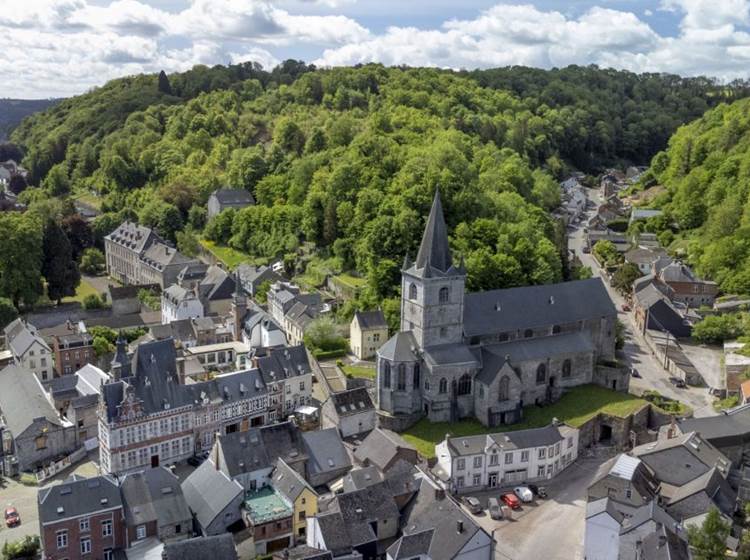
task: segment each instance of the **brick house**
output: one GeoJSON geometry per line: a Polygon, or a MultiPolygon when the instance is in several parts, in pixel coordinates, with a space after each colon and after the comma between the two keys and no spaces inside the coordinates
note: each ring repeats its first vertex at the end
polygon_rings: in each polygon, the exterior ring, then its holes
{"type": "Polygon", "coordinates": [[[658,279],[665,284],[670,287],[673,292],[672,300],[683,303],[689,307],[697,308],[703,306],[713,306],[715,298],[718,293],[718,285],[714,282],[697,278],[689,267],[679,262],[673,262],[662,268],[658,273],[658,279]]]}
{"type": "Polygon", "coordinates": [[[54,354],[55,366],[55,370],[58,375],[64,375],[71,374],[79,370],[85,365],[91,363],[96,363],[96,356],[93,346],[93,337],[87,333],[73,333],[64,335],[57,335],[52,337],[52,350],[54,354]]]}
{"type": "Polygon", "coordinates": [[[126,548],[126,542],[124,513],[120,490],[116,482],[105,475],[88,479],[75,475],[60,485],[48,486],[39,490],[38,495],[39,529],[44,560],[76,560],[80,559],[93,560],[112,560],[116,550],[126,548]]]}

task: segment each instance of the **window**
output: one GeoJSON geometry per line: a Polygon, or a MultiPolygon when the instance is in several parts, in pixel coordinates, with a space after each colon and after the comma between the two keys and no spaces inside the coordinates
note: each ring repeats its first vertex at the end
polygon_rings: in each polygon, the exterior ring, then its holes
{"type": "Polygon", "coordinates": [[[90,522],[89,518],[84,518],[79,520],[79,531],[82,532],[88,532],[90,529],[90,522]]]}
{"type": "Polygon", "coordinates": [[[426,392],[430,390],[430,386],[429,379],[426,378],[424,382],[424,389],[426,392]]]}
{"type": "Polygon", "coordinates": [[[89,538],[85,538],[81,539],[80,544],[81,554],[87,554],[91,553],[91,539],[89,538]]]}
{"type": "Polygon", "coordinates": [[[112,549],[107,549],[103,551],[103,560],[113,560],[113,553],[112,549]]]}
{"type": "Polygon", "coordinates": [[[401,363],[398,367],[397,390],[401,391],[405,391],[406,385],[406,369],[405,364],[401,363]]]}
{"type": "Polygon", "coordinates": [[[463,488],[464,484],[464,477],[462,476],[456,478],[456,487],[459,488],[463,488]]]}
{"type": "Polygon", "coordinates": [[[498,465],[499,461],[499,457],[497,453],[493,451],[493,452],[490,456],[490,466],[494,466],[498,465]]]}
{"type": "Polygon", "coordinates": [[[391,388],[391,370],[390,363],[384,361],[383,366],[383,370],[382,375],[383,379],[382,383],[384,388],[391,388]]]}
{"type": "Polygon", "coordinates": [[[413,366],[413,388],[417,390],[420,386],[420,366],[417,362],[413,366]]]}
{"type": "Polygon", "coordinates": [[[461,458],[457,460],[457,467],[456,467],[458,471],[462,471],[465,470],[465,459],[463,458],[461,458]]]}
{"type": "Polygon", "coordinates": [[[538,451],[538,459],[545,459],[546,455],[546,448],[540,448],[538,451]]]}
{"type": "Polygon", "coordinates": [[[560,453],[561,446],[559,442],[555,445],[555,456],[559,455],[560,453]]]}
{"type": "Polygon", "coordinates": [[[299,385],[299,389],[300,391],[304,391],[305,389],[305,385],[304,381],[300,381],[299,385]]]}
{"type": "Polygon", "coordinates": [[[554,455],[554,448],[555,447],[551,446],[548,448],[547,457],[551,459],[554,455]]]}
{"type": "Polygon", "coordinates": [[[68,544],[68,530],[61,530],[56,532],[56,543],[58,549],[62,549],[67,548],[68,544]]]}
{"type": "Polygon", "coordinates": [[[447,381],[445,378],[441,378],[439,384],[439,394],[443,394],[447,393],[447,381]]]}
{"type": "Polygon", "coordinates": [[[181,524],[176,524],[175,527],[175,533],[179,534],[180,532],[181,534],[181,524]]]}
{"type": "Polygon", "coordinates": [[[449,288],[447,287],[442,287],[439,291],[439,303],[441,304],[448,303],[449,299],[449,288]]]}
{"type": "Polygon", "coordinates": [[[546,379],[546,366],[544,363],[540,363],[537,369],[536,378],[536,379],[537,384],[544,384],[546,379]]]}
{"type": "Polygon", "coordinates": [[[146,526],[144,525],[140,525],[136,527],[136,539],[139,540],[144,539],[146,536],[146,526]]]}
{"type": "Polygon", "coordinates": [[[417,299],[417,286],[413,283],[411,283],[409,287],[409,299],[413,300],[417,299]]]}
{"type": "Polygon", "coordinates": [[[529,338],[533,337],[533,333],[534,334],[532,329],[526,329],[524,332],[524,336],[525,338],[529,338]]]}
{"type": "Polygon", "coordinates": [[[498,401],[504,401],[509,399],[509,378],[507,375],[502,377],[499,383],[498,388],[498,401]]]}
{"type": "Polygon", "coordinates": [[[482,466],[482,457],[480,456],[476,456],[478,457],[474,457],[473,462],[473,467],[476,468],[481,468],[482,466]]]}
{"type": "Polygon", "coordinates": [[[545,471],[545,467],[543,466],[539,466],[537,470],[537,477],[544,477],[545,471]]]}
{"type": "Polygon", "coordinates": [[[570,435],[567,439],[568,448],[572,448],[573,446],[573,437],[571,436],[570,435]]]}
{"type": "Polygon", "coordinates": [[[41,435],[36,438],[35,439],[36,448],[37,450],[41,450],[46,448],[47,439],[47,435],[41,435]]]}
{"type": "Polygon", "coordinates": [[[565,359],[562,366],[562,376],[565,377],[570,377],[571,375],[571,369],[572,365],[570,359],[565,359]]]}
{"type": "Polygon", "coordinates": [[[626,498],[630,499],[632,495],[632,493],[631,489],[627,489],[625,492],[626,498]]]}
{"type": "Polygon", "coordinates": [[[111,519],[109,520],[103,520],[102,523],[102,535],[103,537],[107,537],[112,535],[112,521],[111,519]]]}
{"type": "Polygon", "coordinates": [[[300,521],[304,521],[306,516],[306,512],[304,511],[300,511],[298,515],[298,520],[300,521]]]}
{"type": "Polygon", "coordinates": [[[528,462],[529,460],[529,451],[527,450],[525,450],[521,452],[521,462],[524,463],[528,462]]]}
{"type": "Polygon", "coordinates": [[[510,464],[513,462],[513,458],[514,454],[511,452],[507,453],[506,452],[504,458],[505,464],[510,464]]]}
{"type": "Polygon", "coordinates": [[[473,486],[479,486],[481,483],[481,475],[477,474],[476,473],[473,477],[472,482],[473,482],[473,486]]]}
{"type": "Polygon", "coordinates": [[[458,384],[457,393],[459,395],[467,395],[471,393],[471,388],[472,383],[470,375],[465,374],[460,377],[458,384]]]}
{"type": "Polygon", "coordinates": [[[440,327],[439,332],[439,336],[442,340],[442,338],[447,338],[448,334],[447,328],[445,327],[440,327]]]}
{"type": "Polygon", "coordinates": [[[561,327],[558,325],[554,325],[552,328],[552,333],[555,334],[559,334],[561,331],[561,327]]]}

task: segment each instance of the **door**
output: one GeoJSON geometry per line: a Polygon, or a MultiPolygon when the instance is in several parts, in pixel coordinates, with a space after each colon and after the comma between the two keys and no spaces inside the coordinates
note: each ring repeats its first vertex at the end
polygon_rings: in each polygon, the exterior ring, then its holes
{"type": "Polygon", "coordinates": [[[153,468],[157,468],[159,465],[159,456],[157,455],[152,455],[151,458],[151,467],[153,468]]]}
{"type": "Polygon", "coordinates": [[[497,487],[498,479],[498,473],[489,473],[488,478],[488,487],[493,488],[497,487]]]}

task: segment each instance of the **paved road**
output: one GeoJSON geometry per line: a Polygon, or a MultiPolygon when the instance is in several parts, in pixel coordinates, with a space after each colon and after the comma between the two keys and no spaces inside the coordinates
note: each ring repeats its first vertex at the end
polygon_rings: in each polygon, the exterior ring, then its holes
{"type": "MultiPolygon", "coordinates": [[[[665,396],[677,399],[691,406],[696,416],[708,416],[717,414],[712,407],[713,398],[709,394],[707,388],[689,387],[682,389],[677,388],[669,382],[669,375],[652,352],[642,335],[635,326],[633,313],[621,311],[625,301],[623,297],[605,281],[603,282],[618,310],[618,317],[625,326],[626,343],[623,350],[626,362],[637,369],[643,378],[631,378],[630,393],[640,394],[645,390],[655,390],[665,396]]],[[[584,265],[590,267],[595,276],[601,276],[599,267],[591,255],[583,253],[584,239],[583,224],[568,231],[568,246],[578,257],[584,265]]],[[[704,360],[704,362],[695,364],[702,373],[705,368],[711,368],[714,360],[704,360]]],[[[598,205],[598,192],[589,194],[598,205]]],[[[583,223],[593,214],[594,210],[589,210],[583,223]]]]}
{"type": "MultiPolygon", "coordinates": [[[[492,520],[485,512],[473,518],[489,533],[494,532],[496,543],[496,560],[518,560],[533,559],[556,560],[578,560],[583,558],[583,549],[585,522],[586,490],[593,480],[598,468],[606,459],[600,458],[581,458],[547,484],[550,497],[546,500],[524,505],[522,511],[514,513],[514,520],[492,520]]],[[[483,495],[479,498],[486,507],[487,496],[483,495]]],[[[498,491],[493,491],[492,496],[498,495],[498,491]]]]}

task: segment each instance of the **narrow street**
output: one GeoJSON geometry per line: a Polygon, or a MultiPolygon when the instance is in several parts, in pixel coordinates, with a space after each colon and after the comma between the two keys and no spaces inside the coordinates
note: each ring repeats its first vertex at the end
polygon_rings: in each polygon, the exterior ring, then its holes
{"type": "MultiPolygon", "coordinates": [[[[618,311],[618,317],[625,326],[625,345],[623,351],[626,362],[637,369],[642,378],[631,378],[630,393],[639,394],[646,390],[655,390],[665,396],[679,400],[692,407],[696,417],[716,415],[712,405],[713,400],[706,387],[695,387],[677,388],[669,380],[669,375],[647,344],[643,336],[635,326],[633,313],[621,310],[625,300],[605,279],[604,284],[618,311]]],[[[587,220],[594,215],[595,209],[588,209],[583,220],[568,231],[568,247],[581,261],[584,265],[590,267],[595,277],[603,275],[592,255],[583,252],[585,237],[583,229],[587,220]]],[[[599,205],[599,193],[586,190],[589,198],[595,205],[599,205]]],[[[706,377],[712,379],[718,374],[712,371],[706,377]]],[[[700,371],[708,365],[696,363],[700,371]]]]}

